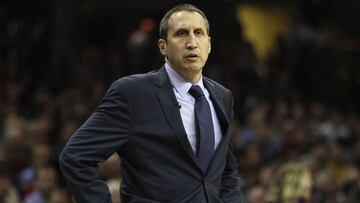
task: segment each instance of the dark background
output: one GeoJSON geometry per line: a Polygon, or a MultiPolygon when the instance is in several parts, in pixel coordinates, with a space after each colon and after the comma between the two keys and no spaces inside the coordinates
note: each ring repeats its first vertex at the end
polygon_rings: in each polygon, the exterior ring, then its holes
{"type": "MultiPolygon", "coordinates": [[[[359,94],[360,80],[360,0],[298,0],[294,1],[278,0],[256,0],[250,1],[221,0],[215,1],[186,1],[197,6],[208,15],[213,48],[203,73],[232,90],[235,100],[235,118],[232,131],[234,151],[238,160],[241,185],[246,201],[251,203],[272,202],[307,202],[326,203],[359,202],[360,168],[360,98],[359,94]],[[269,37],[270,28],[283,27],[287,30],[279,33],[274,37],[269,37]],[[256,17],[259,12],[270,19],[259,18],[255,21],[243,18],[245,13],[256,17]],[[250,28],[266,28],[263,33],[249,34],[250,28]],[[282,9],[283,20],[271,21],[273,16],[279,16],[278,9],[282,9]],[[260,46],[269,41],[271,45],[260,51],[260,46]],[[257,41],[252,40],[255,35],[260,36],[257,41]]],[[[69,136],[80,126],[95,108],[111,83],[118,78],[129,74],[146,72],[161,67],[164,61],[157,48],[158,30],[159,21],[166,11],[175,5],[184,1],[154,1],[44,0],[27,1],[23,0],[1,0],[0,5],[0,202],[9,202],[5,199],[29,200],[37,193],[47,202],[56,203],[67,202],[71,199],[57,166],[56,157],[69,136]],[[52,171],[39,180],[39,168],[50,168],[52,171]],[[53,177],[56,181],[48,181],[53,177]]],[[[121,181],[118,166],[119,157],[114,157],[100,167],[103,178],[110,185],[115,183],[115,191],[121,181]]]]}

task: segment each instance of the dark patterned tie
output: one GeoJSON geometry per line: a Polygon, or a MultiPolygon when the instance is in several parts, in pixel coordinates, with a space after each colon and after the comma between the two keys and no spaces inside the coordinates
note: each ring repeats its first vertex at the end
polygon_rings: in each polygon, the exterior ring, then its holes
{"type": "Polygon", "coordinates": [[[210,107],[202,90],[199,85],[194,85],[190,88],[189,92],[195,99],[195,116],[197,119],[199,132],[199,141],[198,146],[199,146],[198,150],[197,155],[199,159],[201,167],[205,173],[206,172],[214,153],[214,130],[211,113],[210,107]]]}

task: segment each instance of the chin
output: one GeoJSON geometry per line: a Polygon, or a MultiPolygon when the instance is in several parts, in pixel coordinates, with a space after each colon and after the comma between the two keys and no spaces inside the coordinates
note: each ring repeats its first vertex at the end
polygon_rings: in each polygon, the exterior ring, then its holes
{"type": "Polygon", "coordinates": [[[194,71],[201,71],[203,67],[203,65],[199,64],[190,64],[189,63],[188,68],[194,71]]]}

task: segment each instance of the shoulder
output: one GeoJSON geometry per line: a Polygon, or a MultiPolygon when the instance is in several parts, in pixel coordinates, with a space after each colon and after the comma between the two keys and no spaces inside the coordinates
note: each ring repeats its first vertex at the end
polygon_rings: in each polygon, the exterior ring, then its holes
{"type": "Polygon", "coordinates": [[[113,84],[118,85],[126,85],[137,84],[143,82],[149,82],[150,79],[156,74],[158,70],[154,70],[152,71],[147,73],[139,74],[135,74],[122,77],[113,82],[113,84]]]}
{"type": "Polygon", "coordinates": [[[147,73],[141,74],[136,74],[123,77],[120,78],[116,80],[111,84],[110,89],[115,90],[119,90],[133,88],[137,88],[148,87],[152,82],[153,84],[153,78],[156,77],[157,74],[159,70],[154,70],[152,71],[147,73]]]}
{"type": "Polygon", "coordinates": [[[232,95],[230,90],[221,84],[207,77],[203,77],[204,82],[207,86],[211,88],[217,92],[224,95],[230,95],[230,96],[232,95]]]}

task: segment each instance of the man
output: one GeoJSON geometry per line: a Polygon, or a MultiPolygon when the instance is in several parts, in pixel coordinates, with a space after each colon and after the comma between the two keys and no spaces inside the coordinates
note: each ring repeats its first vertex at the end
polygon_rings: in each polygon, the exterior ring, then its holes
{"type": "Polygon", "coordinates": [[[121,203],[140,203],[179,202],[200,203],[204,202],[213,203],[238,203],[242,201],[238,183],[238,174],[235,159],[229,147],[229,123],[232,117],[233,102],[231,93],[221,85],[207,78],[202,76],[202,71],[211,49],[208,21],[203,12],[194,6],[186,4],[177,6],[167,12],[160,23],[160,38],[158,43],[161,54],[164,55],[166,63],[161,69],[145,74],[128,76],[120,79],[113,83],[98,107],[88,120],[78,129],[68,142],[60,155],[60,166],[67,182],[79,202],[83,203],[92,202],[96,203],[111,202],[110,194],[104,182],[100,180],[97,169],[98,163],[107,159],[112,153],[117,152],[121,158],[121,171],[123,178],[121,185],[121,203]]]}

